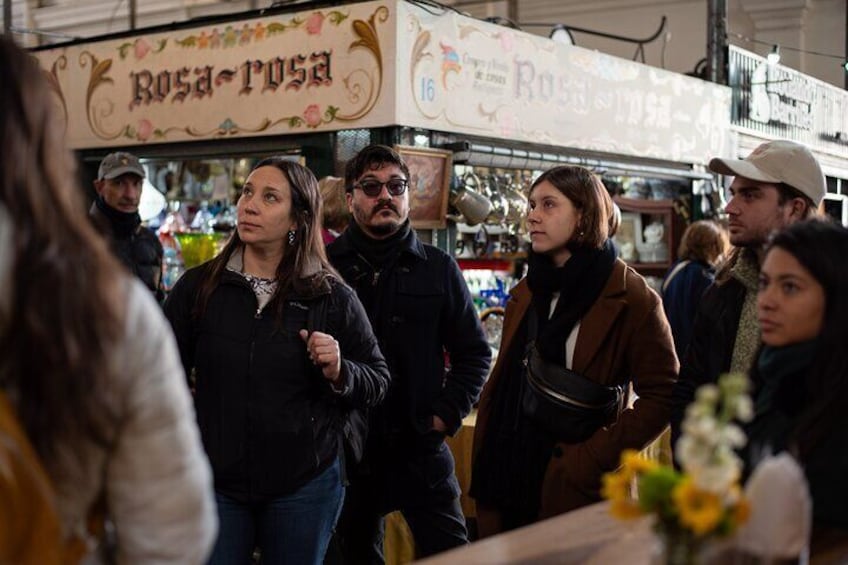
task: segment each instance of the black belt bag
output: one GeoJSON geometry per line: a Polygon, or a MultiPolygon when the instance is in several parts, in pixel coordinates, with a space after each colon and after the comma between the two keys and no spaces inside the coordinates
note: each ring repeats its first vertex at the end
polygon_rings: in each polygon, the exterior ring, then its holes
{"type": "Polygon", "coordinates": [[[522,410],[525,416],[553,435],[556,440],[568,443],[580,443],[592,436],[598,429],[615,421],[620,413],[625,395],[622,386],[609,387],[602,385],[558,364],[548,362],[541,358],[534,344],[530,344],[525,361],[526,385],[522,394],[522,410]]]}

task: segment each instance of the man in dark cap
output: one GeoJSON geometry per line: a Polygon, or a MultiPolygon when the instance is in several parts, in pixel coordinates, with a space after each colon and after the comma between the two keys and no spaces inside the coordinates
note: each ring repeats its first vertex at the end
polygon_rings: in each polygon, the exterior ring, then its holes
{"type": "Polygon", "coordinates": [[[161,282],[163,248],[155,234],[141,225],[141,220],[138,211],[145,171],[137,157],[127,152],[115,152],[106,156],[101,162],[94,185],[97,195],[89,212],[96,227],[109,239],[114,253],[161,301],[163,297],[161,282]]]}

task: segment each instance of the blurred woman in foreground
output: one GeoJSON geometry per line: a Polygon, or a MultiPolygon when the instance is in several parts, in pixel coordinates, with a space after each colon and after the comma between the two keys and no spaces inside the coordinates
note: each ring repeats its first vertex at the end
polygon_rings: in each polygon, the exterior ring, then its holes
{"type": "Polygon", "coordinates": [[[123,563],[203,563],[215,538],[216,526],[209,465],[203,454],[186,383],[173,337],[151,293],[114,260],[104,240],[95,232],[84,209],[73,158],[64,144],[61,116],[57,115],[51,90],[35,60],[3,36],[0,43],[0,154],[3,160],[0,181],[0,352],[0,386],[8,395],[53,484],[64,540],[81,556],[97,562],[94,547],[104,546],[101,530],[89,532],[89,523],[111,523],[114,527],[113,558],[123,563]]]}

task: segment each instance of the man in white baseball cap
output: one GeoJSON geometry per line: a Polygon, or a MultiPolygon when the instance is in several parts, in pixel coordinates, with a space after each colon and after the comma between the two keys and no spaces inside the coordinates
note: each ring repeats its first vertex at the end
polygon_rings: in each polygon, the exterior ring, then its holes
{"type": "Polygon", "coordinates": [[[735,176],[729,188],[729,200],[726,206],[730,239],[735,249],[701,299],[687,352],[681,360],[680,376],[674,392],[674,408],[671,421],[673,441],[677,435],[686,407],[693,400],[695,388],[703,384],[716,382],[720,374],[730,371],[749,372],[760,341],[760,332],[756,318],[756,300],[760,265],[765,245],[771,233],[794,222],[814,216],[826,193],[826,181],[818,161],[806,146],[792,141],[777,140],[761,144],[745,160],[714,158],[708,163],[711,171],[728,176],[735,176]]]}
{"type": "Polygon", "coordinates": [[[753,248],[760,255],[770,233],[796,220],[805,218],[814,213],[825,196],[826,182],[821,167],[813,154],[806,146],[792,141],[778,140],[761,144],[745,160],[715,158],[710,161],[709,168],[719,174],[736,177],[729,189],[731,198],[726,207],[731,243],[738,247],[753,248]]]}

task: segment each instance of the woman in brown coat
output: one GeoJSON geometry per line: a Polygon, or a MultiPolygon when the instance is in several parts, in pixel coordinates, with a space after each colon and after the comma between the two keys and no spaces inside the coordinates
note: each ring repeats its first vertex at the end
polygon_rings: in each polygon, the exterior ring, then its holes
{"type": "Polygon", "coordinates": [[[660,434],[669,421],[672,389],[679,369],[670,332],[658,295],[646,285],[645,280],[619,259],[611,238],[619,225],[610,196],[598,177],[583,167],[560,166],[543,173],[531,187],[526,222],[532,243],[527,276],[513,289],[506,310],[501,353],[481,396],[475,434],[471,496],[476,499],[479,537],[493,535],[599,501],[601,475],[616,468],[623,449],[641,449],[660,434]],[[552,430],[527,411],[526,395],[530,393],[524,361],[531,341],[544,361],[564,367],[608,388],[618,386],[625,391],[623,410],[584,438],[576,441],[552,430]]]}

